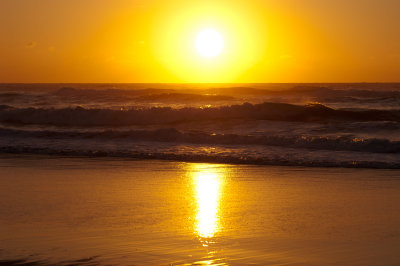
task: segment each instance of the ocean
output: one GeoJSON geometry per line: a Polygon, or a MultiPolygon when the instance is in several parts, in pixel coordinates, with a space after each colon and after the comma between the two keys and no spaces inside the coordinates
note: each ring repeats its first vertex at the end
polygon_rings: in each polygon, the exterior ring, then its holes
{"type": "Polygon", "coordinates": [[[0,84],[0,265],[48,266],[53,265],[355,265],[400,265],[400,136],[400,84],[373,84],[0,84]]]}
{"type": "Polygon", "coordinates": [[[0,153],[100,157],[167,160],[193,162],[301,166],[378,168],[400,169],[400,84],[380,83],[342,84],[0,84],[0,153]]]}

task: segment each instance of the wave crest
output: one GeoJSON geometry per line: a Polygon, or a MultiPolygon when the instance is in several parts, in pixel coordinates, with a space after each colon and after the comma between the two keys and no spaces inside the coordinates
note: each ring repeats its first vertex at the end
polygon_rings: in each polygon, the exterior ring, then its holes
{"type": "Polygon", "coordinates": [[[350,121],[400,121],[400,110],[345,110],[333,109],[321,104],[312,104],[304,106],[282,103],[267,103],[255,104],[245,103],[240,105],[236,105],[208,108],[200,108],[188,107],[179,109],[175,109],[170,107],[156,107],[144,109],[138,109],[132,108],[125,110],[99,109],[92,109],[80,107],[55,109],[56,108],[16,108],[5,105],[0,106],[0,122],[4,123],[25,124],[37,124],[63,126],[116,126],[139,125],[164,124],[178,123],[198,121],[213,121],[234,119],[251,120],[263,120],[286,121],[309,122],[350,121]]]}
{"type": "Polygon", "coordinates": [[[61,131],[39,130],[41,131],[29,130],[0,129],[0,136],[4,137],[23,138],[43,138],[49,140],[68,139],[75,140],[84,139],[95,139],[105,141],[109,141],[122,140],[123,142],[130,141],[151,141],[173,143],[184,143],[214,145],[247,145],[274,146],[301,149],[343,151],[351,151],[377,153],[400,153],[400,141],[392,141],[387,139],[369,138],[363,139],[350,136],[322,137],[297,135],[293,136],[267,135],[260,136],[231,134],[210,134],[202,132],[183,132],[173,128],[165,128],[154,130],[112,130],[90,131],[61,131]]]}

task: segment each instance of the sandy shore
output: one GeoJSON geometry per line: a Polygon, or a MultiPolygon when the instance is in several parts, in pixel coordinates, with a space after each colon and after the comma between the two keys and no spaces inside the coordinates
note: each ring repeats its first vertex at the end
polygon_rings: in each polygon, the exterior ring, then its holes
{"type": "Polygon", "coordinates": [[[3,155],[0,159],[0,265],[35,265],[39,264],[58,265],[163,265],[198,264],[241,265],[245,264],[268,265],[400,265],[400,233],[400,170],[387,170],[251,166],[109,159],[71,158],[3,155]]]}

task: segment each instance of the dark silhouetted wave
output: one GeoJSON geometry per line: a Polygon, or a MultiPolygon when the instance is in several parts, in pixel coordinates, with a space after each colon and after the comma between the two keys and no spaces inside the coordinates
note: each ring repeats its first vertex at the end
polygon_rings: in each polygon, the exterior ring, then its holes
{"type": "Polygon", "coordinates": [[[138,125],[167,124],[200,121],[212,121],[238,119],[249,121],[254,120],[262,120],[285,121],[308,122],[351,121],[400,121],[400,110],[340,110],[330,108],[321,104],[311,104],[303,106],[281,103],[267,103],[257,104],[243,103],[245,104],[208,108],[197,108],[191,107],[176,109],[169,107],[157,107],[141,109],[116,110],[108,109],[90,109],[81,107],[56,109],[52,108],[15,108],[5,105],[0,105],[0,122],[4,123],[25,124],[35,124],[65,126],[117,126],[138,125]]]}
{"type": "Polygon", "coordinates": [[[150,89],[152,88],[137,90],[105,89],[101,90],[95,89],[79,89],[68,87],[63,87],[53,93],[53,95],[60,97],[64,101],[72,100],[102,102],[125,102],[129,101],[144,102],[171,102],[175,103],[194,102],[204,102],[227,101],[233,100],[235,97],[218,94],[207,94],[191,92],[192,93],[187,93],[170,89],[150,89]]]}
{"type": "Polygon", "coordinates": [[[121,140],[125,142],[132,141],[147,141],[173,143],[184,143],[214,145],[252,145],[275,146],[291,148],[296,148],[316,150],[347,151],[351,151],[377,153],[400,153],[400,141],[393,141],[386,139],[381,139],[373,138],[361,139],[350,136],[322,137],[308,136],[301,136],[255,135],[221,134],[210,134],[202,132],[183,132],[173,128],[169,128],[153,130],[111,130],[89,131],[62,131],[40,130],[28,130],[6,129],[0,129],[0,136],[4,137],[23,138],[31,138],[54,139],[52,140],[63,139],[84,140],[91,139],[102,140],[106,141],[121,140]]]}

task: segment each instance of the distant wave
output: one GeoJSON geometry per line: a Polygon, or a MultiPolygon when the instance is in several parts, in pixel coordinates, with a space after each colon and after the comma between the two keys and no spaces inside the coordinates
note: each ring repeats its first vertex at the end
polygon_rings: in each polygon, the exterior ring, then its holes
{"type": "Polygon", "coordinates": [[[23,138],[40,138],[57,140],[62,139],[82,140],[93,139],[108,141],[118,140],[129,141],[151,141],[173,143],[185,143],[215,145],[252,145],[273,146],[318,150],[347,151],[351,151],[377,153],[400,153],[400,141],[393,141],[386,139],[379,139],[375,138],[367,139],[361,139],[350,136],[324,137],[306,136],[284,136],[272,135],[260,136],[229,134],[211,134],[200,132],[182,132],[174,128],[170,128],[154,130],[126,130],[122,131],[114,130],[88,131],[62,131],[40,130],[21,130],[0,128],[0,136],[4,137],[23,138]]]}
{"type": "Polygon", "coordinates": [[[72,87],[66,87],[61,84],[46,85],[19,84],[0,85],[0,104],[6,104],[25,108],[32,107],[62,108],[74,106],[108,108],[115,108],[128,105],[145,106],[180,106],[193,107],[210,104],[216,106],[237,104],[245,102],[255,103],[268,102],[296,104],[303,104],[309,102],[316,102],[342,108],[395,109],[400,107],[400,84],[354,84],[306,85],[296,86],[288,84],[279,86],[271,84],[264,87],[259,85],[255,87],[239,87],[235,86],[198,88],[191,86],[184,88],[166,84],[160,85],[156,88],[148,87],[134,87],[130,89],[128,85],[106,84],[70,84],[72,87]],[[54,88],[45,89],[47,85],[54,88]],[[40,89],[40,85],[45,87],[40,89]]]}
{"type": "Polygon", "coordinates": [[[5,93],[0,93],[0,98],[10,98],[23,97],[24,95],[25,94],[14,92],[3,92],[5,93]]]}
{"type": "Polygon", "coordinates": [[[152,88],[137,90],[105,89],[101,90],[95,89],[79,89],[67,87],[63,87],[52,94],[60,97],[64,100],[78,99],[81,101],[88,100],[92,101],[115,102],[137,101],[138,102],[152,102],[156,101],[167,102],[203,102],[226,101],[233,100],[234,97],[221,94],[204,94],[193,91],[190,93],[169,89],[150,89],[152,88]]]}
{"type": "Polygon", "coordinates": [[[213,94],[190,92],[178,91],[170,89],[149,89],[133,90],[111,89],[79,89],[67,87],[63,87],[53,92],[44,92],[40,93],[7,91],[0,94],[0,104],[14,104],[18,106],[31,107],[45,106],[52,107],[64,107],[70,105],[75,105],[79,104],[84,106],[88,104],[99,104],[111,106],[120,105],[124,105],[134,103],[142,104],[151,103],[163,103],[164,105],[173,104],[214,104],[232,102],[238,101],[235,97],[222,94],[213,94]]]}
{"type": "Polygon", "coordinates": [[[127,110],[95,109],[81,108],[83,107],[57,109],[51,108],[16,108],[6,105],[0,105],[0,122],[4,123],[25,124],[36,124],[66,126],[115,126],[138,125],[165,124],[199,121],[213,121],[234,119],[251,120],[263,120],[286,121],[309,122],[350,121],[400,121],[400,110],[339,110],[330,108],[321,104],[311,104],[304,106],[281,103],[269,103],[255,104],[246,103],[239,105],[226,106],[210,108],[194,108],[190,107],[178,109],[167,107],[136,109],[132,108],[127,110]]]}
{"type": "Polygon", "coordinates": [[[189,92],[181,90],[164,88],[160,89],[151,88],[135,90],[111,89],[80,89],[69,87],[63,87],[51,94],[66,98],[72,98],[77,97],[82,98],[103,99],[107,99],[111,100],[116,98],[127,99],[126,98],[146,100],[148,96],[150,100],[154,98],[159,99],[170,98],[177,101],[182,97],[192,100],[206,99],[213,100],[232,100],[234,95],[240,95],[269,96],[273,97],[276,96],[295,97],[299,96],[304,97],[304,96],[333,99],[371,99],[400,98],[400,91],[396,90],[351,89],[336,89],[327,87],[309,86],[297,86],[287,89],[265,89],[246,87],[236,87],[214,88],[194,90],[189,92]]]}

